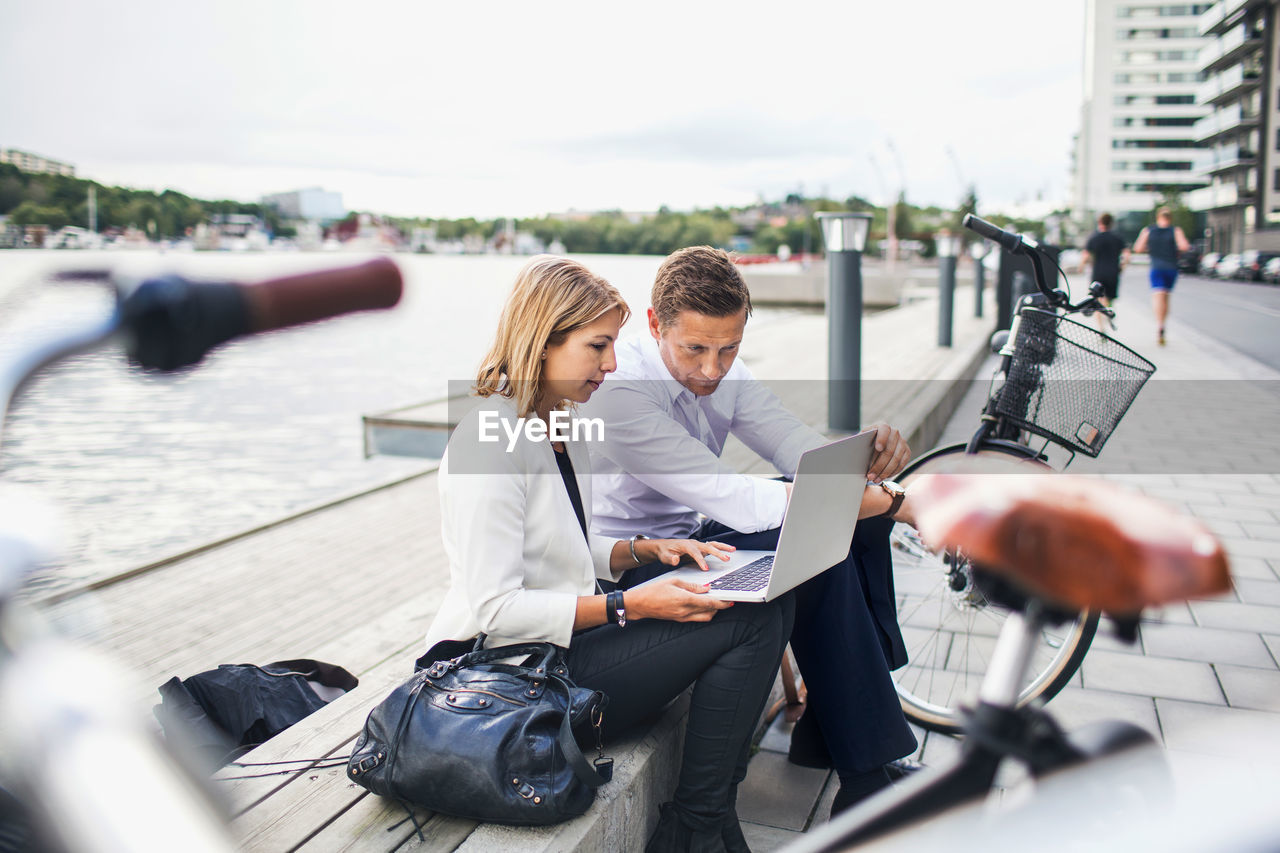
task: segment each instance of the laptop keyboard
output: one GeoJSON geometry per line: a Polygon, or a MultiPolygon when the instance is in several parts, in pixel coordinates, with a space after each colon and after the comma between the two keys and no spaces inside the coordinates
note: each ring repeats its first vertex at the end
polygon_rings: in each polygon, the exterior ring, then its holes
{"type": "Polygon", "coordinates": [[[762,590],[768,585],[774,561],[774,555],[770,554],[726,574],[710,583],[711,590],[754,592],[762,590]]]}

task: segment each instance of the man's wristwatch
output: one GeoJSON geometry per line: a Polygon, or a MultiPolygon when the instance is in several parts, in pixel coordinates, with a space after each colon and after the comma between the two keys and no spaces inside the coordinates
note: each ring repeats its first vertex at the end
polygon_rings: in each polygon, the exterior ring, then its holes
{"type": "Polygon", "coordinates": [[[606,606],[607,616],[609,623],[619,625],[619,627],[623,627],[627,624],[624,600],[624,596],[622,591],[615,591],[606,594],[606,606]]]}
{"type": "Polygon", "coordinates": [[[906,495],[906,490],[899,484],[890,480],[884,480],[878,484],[891,498],[891,505],[884,515],[891,517],[896,513],[901,506],[906,495]]]}
{"type": "Polygon", "coordinates": [[[642,540],[650,538],[643,534],[637,534],[629,540],[630,555],[637,566],[645,564],[637,557],[635,547],[636,540],[642,540]]]}

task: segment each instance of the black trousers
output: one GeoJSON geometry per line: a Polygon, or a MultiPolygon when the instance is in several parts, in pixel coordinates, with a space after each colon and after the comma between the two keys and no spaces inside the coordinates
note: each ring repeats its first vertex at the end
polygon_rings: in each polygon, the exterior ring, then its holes
{"type": "MultiPolygon", "coordinates": [[[[794,589],[795,617],[790,642],[808,691],[808,715],[813,713],[835,769],[844,773],[864,773],[913,752],[918,744],[902,711],[889,671],[907,662],[896,616],[888,535],[893,523],[881,517],[859,520],[847,559],[794,589]]],[[[707,521],[695,532],[693,538],[723,542],[745,550],[776,550],[780,528],[751,534],[735,531],[717,522],[707,521]]],[[[656,563],[628,571],[622,585],[630,587],[671,569],[656,563]]]]}
{"type": "Polygon", "coordinates": [[[566,658],[571,676],[578,685],[603,691],[610,697],[604,720],[605,737],[615,737],[641,721],[651,718],[692,684],[693,688],[678,785],[673,799],[685,823],[694,829],[711,830],[720,826],[731,805],[731,793],[746,774],[751,734],[762,713],[792,629],[794,614],[793,596],[787,595],[767,604],[739,604],[715,614],[710,622],[674,622],[650,619],[631,622],[624,627],[605,625],[574,636],[566,658]]]}

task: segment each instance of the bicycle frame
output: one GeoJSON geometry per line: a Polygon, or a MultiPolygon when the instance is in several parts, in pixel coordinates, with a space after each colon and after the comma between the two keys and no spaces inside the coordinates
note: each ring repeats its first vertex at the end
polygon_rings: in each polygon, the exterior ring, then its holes
{"type": "Polygon", "coordinates": [[[1022,613],[1012,613],[1001,629],[991,664],[981,684],[978,705],[966,714],[965,739],[960,755],[948,764],[916,774],[895,788],[867,800],[787,849],[788,853],[820,853],[843,850],[981,799],[988,794],[1005,759],[1014,758],[1024,763],[1034,779],[1095,758],[1138,747],[1152,746],[1155,740],[1144,729],[1117,720],[1075,737],[1067,735],[1042,708],[1015,707],[1039,635],[1056,617],[1033,599],[1022,613]]]}
{"type": "MultiPolygon", "coordinates": [[[[0,524],[0,719],[6,780],[21,784],[22,793],[37,794],[42,834],[56,836],[58,843],[75,852],[145,849],[158,838],[180,839],[184,849],[224,853],[234,849],[225,816],[197,778],[174,761],[137,722],[116,691],[124,677],[108,659],[57,635],[39,615],[14,599],[29,571],[54,558],[58,546],[46,523],[54,511],[23,494],[24,514],[5,513],[0,524]]],[[[42,370],[66,358],[103,347],[122,329],[119,310],[104,320],[89,320],[0,367],[0,450],[10,408],[24,387],[42,370]]]]}

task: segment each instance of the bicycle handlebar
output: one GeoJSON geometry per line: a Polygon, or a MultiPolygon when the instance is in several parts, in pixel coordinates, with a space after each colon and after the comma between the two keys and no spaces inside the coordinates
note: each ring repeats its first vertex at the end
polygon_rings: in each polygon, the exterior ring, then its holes
{"type": "Polygon", "coordinates": [[[1060,289],[1051,289],[1048,284],[1038,243],[1029,237],[1003,229],[972,214],[966,214],[962,222],[963,226],[986,238],[995,242],[1011,254],[1028,256],[1033,269],[1033,276],[1037,289],[1042,293],[1052,306],[1064,309],[1067,314],[1098,311],[1109,317],[1114,317],[1114,312],[1105,306],[1093,295],[1075,304],[1070,303],[1068,294],[1060,289]]]}
{"type": "Polygon", "coordinates": [[[983,237],[994,241],[1012,254],[1023,253],[1029,246],[1034,246],[1034,242],[1029,244],[1022,235],[1002,229],[995,225],[972,214],[966,214],[961,224],[983,237]]]}
{"type": "Polygon", "coordinates": [[[402,276],[396,264],[384,257],[355,266],[301,274],[274,279],[243,288],[250,305],[251,333],[259,333],[293,326],[363,310],[385,309],[395,306],[401,297],[403,288],[402,276]]]}
{"type": "Polygon", "coordinates": [[[130,361],[148,370],[173,371],[196,364],[212,349],[235,338],[307,323],[357,311],[389,308],[398,303],[404,287],[398,266],[385,258],[350,267],[299,274],[248,285],[228,282],[193,282],[175,275],[146,280],[122,301],[119,318],[120,328],[128,336],[127,351],[130,361]]]}

